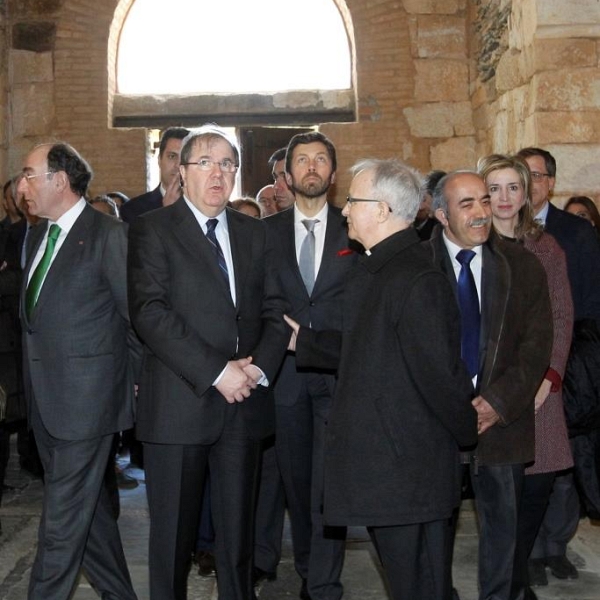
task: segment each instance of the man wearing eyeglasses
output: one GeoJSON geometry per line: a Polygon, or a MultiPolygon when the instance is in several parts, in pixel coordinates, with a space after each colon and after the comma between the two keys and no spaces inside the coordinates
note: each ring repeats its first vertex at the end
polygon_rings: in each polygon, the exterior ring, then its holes
{"type": "Polygon", "coordinates": [[[121,207],[121,219],[130,224],[135,217],[147,212],[175,202],[181,195],[179,172],[180,157],[182,142],[189,132],[187,128],[177,127],[170,127],[163,132],[159,146],[158,163],[160,175],[160,183],[155,189],[135,197],[121,207]]]}
{"type": "Polygon", "coordinates": [[[327,428],[324,476],[324,517],[327,524],[367,526],[388,579],[392,600],[421,600],[448,599],[450,594],[449,518],[460,499],[459,446],[476,442],[476,414],[470,403],[472,386],[460,356],[459,318],[451,286],[443,273],[433,265],[412,225],[421,201],[421,179],[418,173],[398,160],[361,160],[352,168],[353,178],[343,214],[347,217],[350,237],[363,245],[367,252],[359,258],[343,293],[341,322],[332,328],[331,323],[309,328],[290,321],[297,336],[296,359],[298,366],[337,369],[338,382],[327,428]]]}
{"type": "Polygon", "coordinates": [[[187,575],[194,546],[206,467],[210,465],[213,519],[215,528],[219,597],[234,600],[253,600],[252,559],[255,490],[261,439],[274,431],[274,411],[271,388],[289,336],[281,314],[286,304],[279,293],[267,248],[266,224],[227,207],[241,159],[236,142],[217,126],[206,126],[188,134],[182,145],[180,173],[183,181],[183,196],[173,204],[140,217],[131,225],[128,270],[132,321],[144,345],[144,365],[139,390],[137,432],[144,445],[147,489],[150,513],[150,596],[152,600],[184,600],[187,596],[187,575]]]}
{"type": "MultiPolygon", "coordinates": [[[[598,326],[600,321],[600,249],[593,228],[586,222],[556,207],[550,202],[556,181],[556,160],[549,151],[539,148],[527,147],[517,153],[528,163],[532,178],[532,199],[537,220],[543,223],[546,231],[554,236],[565,253],[576,321],[589,320],[598,326]]],[[[573,579],[578,577],[577,569],[566,556],[567,544],[576,532],[580,516],[579,499],[573,478],[573,472],[569,471],[556,477],[546,514],[531,555],[530,576],[533,585],[548,585],[545,569],[547,565],[553,575],[560,579],[573,579]]],[[[577,467],[577,438],[574,438],[574,456],[577,467]]]]}
{"type": "MultiPolygon", "coordinates": [[[[346,225],[340,209],[327,203],[327,194],[335,179],[337,164],[334,144],[322,133],[310,132],[296,135],[290,140],[285,157],[285,177],[296,198],[293,208],[264,219],[273,245],[277,250],[276,263],[286,300],[291,304],[291,315],[304,326],[320,328],[341,326],[343,286],[357,255],[350,250],[346,225]]],[[[301,579],[300,597],[305,600],[337,600],[342,597],[343,589],[340,580],[344,554],[345,530],[324,527],[321,510],[325,432],[335,384],[334,374],[318,371],[303,371],[297,368],[294,354],[290,352],[286,356],[274,387],[277,420],[275,446],[291,522],[295,567],[301,579]]],[[[258,567],[273,574],[276,565],[257,562],[258,567]]]]}
{"type": "Polygon", "coordinates": [[[29,600],[63,599],[71,597],[81,567],[94,588],[102,597],[135,600],[116,522],[104,479],[115,433],[133,426],[134,378],[139,370],[140,347],[129,321],[126,291],[126,225],[91,208],[84,199],[92,173],[86,161],[68,144],[58,143],[38,146],[27,155],[18,187],[31,214],[44,219],[30,232],[21,298],[25,388],[28,400],[28,421],[34,433],[44,471],[44,501],[35,560],[32,568],[28,596],[29,600]]]}

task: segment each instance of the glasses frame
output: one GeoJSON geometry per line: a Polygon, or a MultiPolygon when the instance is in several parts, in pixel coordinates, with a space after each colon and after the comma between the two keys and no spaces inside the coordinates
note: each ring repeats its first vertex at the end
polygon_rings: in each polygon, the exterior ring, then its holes
{"type": "Polygon", "coordinates": [[[194,165],[199,167],[203,171],[207,172],[212,170],[215,164],[219,166],[219,170],[223,173],[236,173],[240,167],[232,161],[233,169],[229,170],[223,169],[223,161],[216,161],[206,158],[202,158],[197,161],[182,163],[179,164],[182,166],[187,166],[194,165]],[[203,162],[211,165],[207,168],[202,165],[203,162]]]}
{"type": "Polygon", "coordinates": [[[381,200],[356,198],[350,196],[346,196],[346,201],[350,206],[355,203],[359,202],[382,203],[386,205],[391,213],[393,212],[392,209],[387,202],[381,200]]]}
{"type": "Polygon", "coordinates": [[[56,171],[47,171],[47,172],[35,174],[31,174],[23,172],[20,173],[18,177],[18,181],[25,179],[28,183],[33,179],[39,177],[56,173],[56,171]]]}
{"type": "Polygon", "coordinates": [[[552,176],[548,173],[543,173],[535,171],[531,171],[530,173],[531,177],[532,180],[536,181],[540,181],[545,177],[550,177],[552,176]]]}

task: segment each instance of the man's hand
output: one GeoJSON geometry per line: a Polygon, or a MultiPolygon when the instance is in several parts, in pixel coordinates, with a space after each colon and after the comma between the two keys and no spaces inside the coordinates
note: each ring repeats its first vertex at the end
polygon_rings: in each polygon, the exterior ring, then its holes
{"type": "Polygon", "coordinates": [[[500,418],[498,414],[486,400],[482,396],[478,396],[471,402],[477,413],[478,419],[478,434],[481,435],[500,420],[500,418]]]}
{"type": "Polygon", "coordinates": [[[284,319],[288,325],[293,329],[292,334],[290,340],[288,344],[288,350],[292,351],[296,351],[296,346],[297,336],[299,331],[300,325],[295,321],[286,315],[284,315],[284,319]]]}
{"type": "Polygon", "coordinates": [[[228,362],[225,370],[221,378],[215,387],[225,398],[228,403],[241,402],[250,396],[251,391],[256,388],[256,383],[253,378],[248,376],[244,369],[251,364],[252,358],[250,357],[228,362]]]}
{"type": "Polygon", "coordinates": [[[260,368],[253,364],[249,364],[243,369],[247,376],[254,381],[256,387],[258,386],[258,382],[263,378],[263,374],[260,368]]]}
{"type": "Polygon", "coordinates": [[[172,204],[178,200],[181,195],[180,176],[178,175],[173,177],[171,181],[165,190],[165,194],[162,201],[163,206],[167,206],[172,204]]]}
{"type": "Polygon", "coordinates": [[[541,384],[536,394],[535,398],[535,402],[534,406],[535,414],[537,414],[540,409],[547,399],[552,387],[552,382],[547,379],[544,379],[541,384]]]}

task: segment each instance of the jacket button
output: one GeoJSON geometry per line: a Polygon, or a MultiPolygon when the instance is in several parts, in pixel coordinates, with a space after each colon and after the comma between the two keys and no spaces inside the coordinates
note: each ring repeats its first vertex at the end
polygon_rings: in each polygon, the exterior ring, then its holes
{"type": "Polygon", "coordinates": [[[236,318],[237,321],[239,321],[243,318],[239,315],[237,315],[236,318]]]}
{"type": "Polygon", "coordinates": [[[309,306],[313,307],[315,306],[315,302],[314,301],[310,301],[309,304],[309,306]]]}

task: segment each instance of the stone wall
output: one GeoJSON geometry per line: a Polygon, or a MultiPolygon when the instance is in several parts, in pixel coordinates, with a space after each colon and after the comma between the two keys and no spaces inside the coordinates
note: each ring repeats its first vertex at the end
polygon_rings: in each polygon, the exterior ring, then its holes
{"type": "Polygon", "coordinates": [[[502,36],[501,51],[494,56],[494,75],[486,79],[479,70],[472,84],[473,116],[477,134],[477,155],[492,152],[513,152],[524,146],[540,146],[549,150],[557,158],[558,170],[554,202],[560,206],[572,194],[584,194],[596,199],[599,189],[597,159],[600,149],[600,86],[598,45],[600,36],[600,4],[595,0],[579,0],[575,2],[564,2],[560,0],[515,0],[511,2],[494,0],[477,0],[471,12],[476,30],[482,32],[473,36],[477,56],[481,56],[481,50],[489,41],[485,39],[485,28],[476,22],[487,4],[511,8],[502,36]]]}
{"type": "MultiPolygon", "coordinates": [[[[559,162],[558,199],[573,192],[596,194],[595,160],[599,130],[598,39],[600,24],[600,4],[595,0],[431,0],[336,0],[354,30],[350,32],[355,58],[357,121],[352,123],[326,123],[321,128],[338,146],[340,167],[336,195],[338,204],[345,197],[349,180],[347,169],[357,158],[398,156],[424,171],[474,166],[478,156],[494,151],[513,151],[524,145],[542,145],[555,153],[559,162]]],[[[17,172],[23,155],[35,142],[64,138],[78,148],[95,168],[94,193],[116,188],[132,196],[146,187],[145,134],[143,129],[115,129],[111,127],[117,33],[132,0],[0,0],[0,175],[17,172]]]]}

